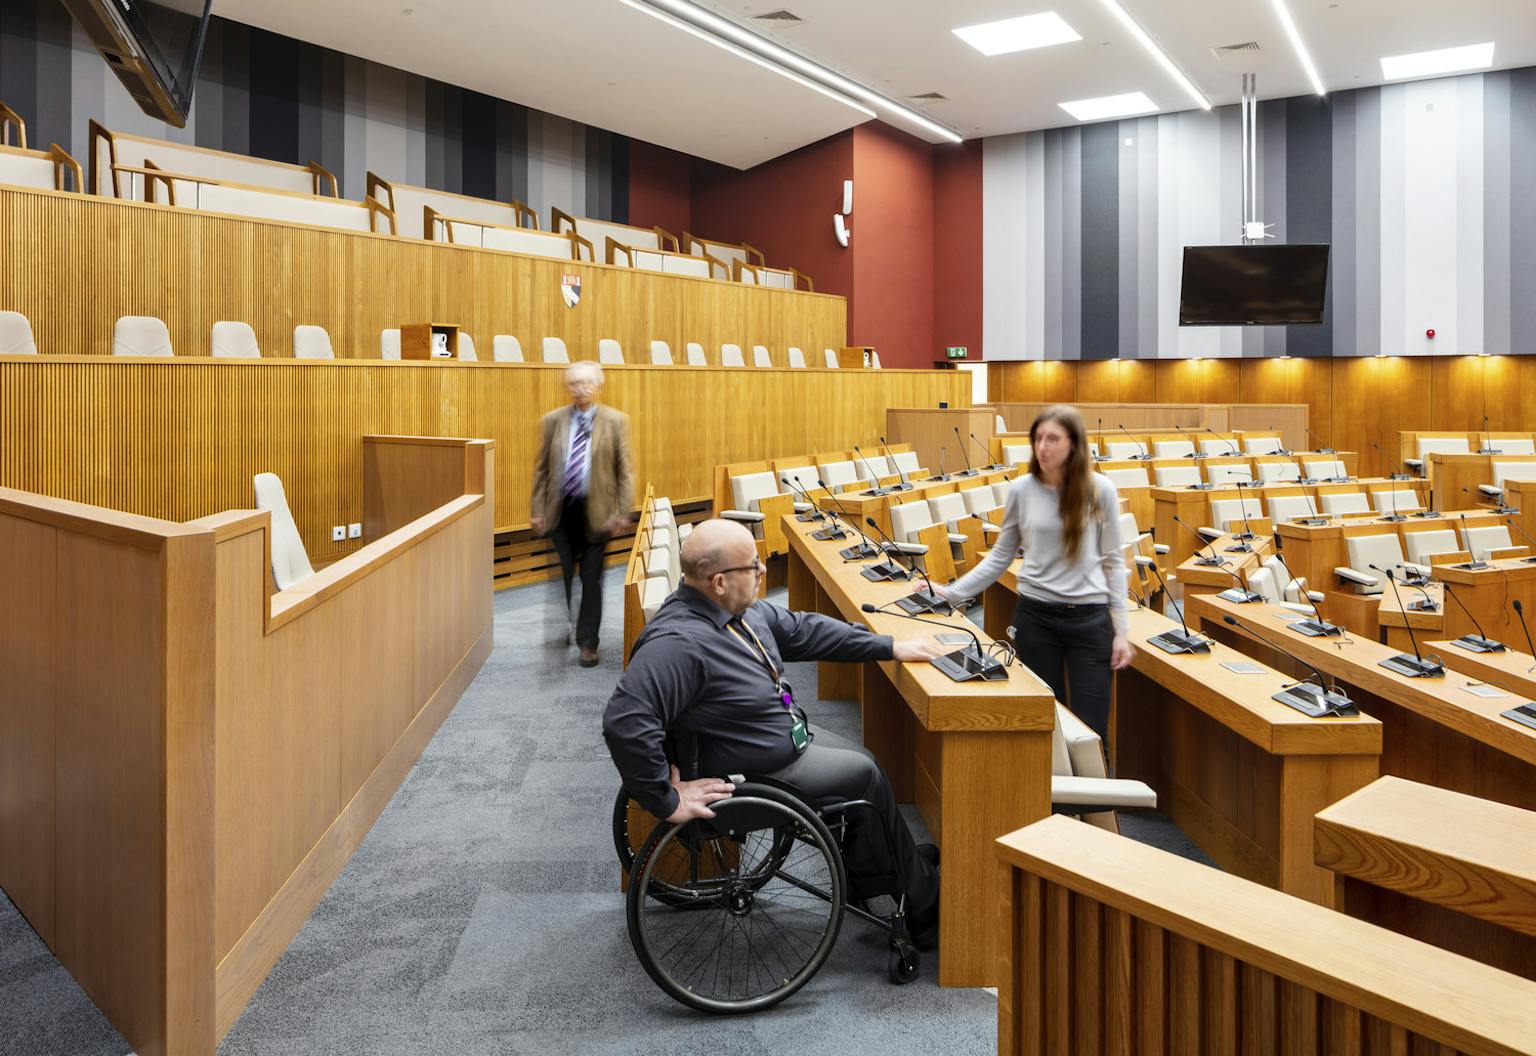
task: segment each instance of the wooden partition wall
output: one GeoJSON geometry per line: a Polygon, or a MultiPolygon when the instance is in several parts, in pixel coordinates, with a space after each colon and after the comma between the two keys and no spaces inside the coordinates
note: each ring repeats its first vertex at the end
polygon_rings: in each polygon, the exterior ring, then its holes
{"type": "Polygon", "coordinates": [[[379,358],[381,330],[409,323],[450,322],[473,336],[480,356],[490,360],[494,334],[516,335],[527,359],[538,359],[543,337],[561,337],[574,358],[595,358],[599,339],[618,339],[630,360],[648,362],[649,341],[666,340],[680,363],[687,341],[699,342],[715,363],[721,343],[764,344],[782,361],[785,347],[794,344],[819,361],[822,349],[847,344],[846,298],[602,265],[547,259],[454,244],[242,218],[115,199],[0,187],[0,306],[29,316],[42,354],[109,354],[114,320],[123,315],[152,315],[165,319],[177,354],[208,356],[211,324],[225,320],[249,322],[265,355],[290,357],[295,324],[324,325],[338,357],[379,358]],[[563,275],[580,277],[580,301],[568,308],[561,290],[563,275]]]}
{"type": "MultiPolygon", "coordinates": [[[[1004,402],[1215,404],[1306,404],[1311,428],[1323,445],[1360,453],[1359,474],[1374,476],[1398,467],[1383,466],[1372,444],[1379,444],[1389,459],[1396,459],[1399,430],[1481,431],[1485,414],[1489,430],[1526,432],[1536,421],[1536,355],[1509,356],[1160,360],[989,362],[989,397],[1004,402]]],[[[1232,428],[1264,429],[1268,423],[1232,421],[1232,428]]]]}
{"type": "Polygon", "coordinates": [[[140,1056],[209,1056],[341,869],[488,654],[492,645],[490,529],[494,467],[490,441],[376,436],[365,440],[375,478],[395,498],[369,502],[384,535],[284,592],[270,594],[270,514],[236,509],[180,524],[0,488],[0,883],[15,905],[140,1056]],[[422,450],[438,456],[439,481],[423,481],[422,450]],[[418,500],[434,491],[451,498],[423,511],[418,500]]]}
{"type": "MultiPolygon", "coordinates": [[[[525,528],[541,414],[566,403],[561,367],[538,365],[336,361],[165,359],[0,356],[0,485],[175,521],[251,504],[253,474],[270,470],[281,477],[307,550],[321,562],[356,549],[358,542],[332,543],[330,526],[368,521],[359,435],[372,432],[492,438],[498,443],[495,530],[525,528]]],[[[678,504],[710,497],[715,464],[758,459],[772,452],[825,450],[874,439],[886,430],[886,408],[969,404],[969,377],[953,371],[767,370],[644,366],[609,369],[600,399],[630,415],[637,475],[678,504]]],[[[361,544],[377,537],[367,526],[361,544]]]]}

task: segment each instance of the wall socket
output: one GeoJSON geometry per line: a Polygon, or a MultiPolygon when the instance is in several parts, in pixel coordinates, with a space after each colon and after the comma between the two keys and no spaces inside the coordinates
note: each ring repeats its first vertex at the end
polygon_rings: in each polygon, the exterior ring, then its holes
{"type": "Polygon", "coordinates": [[[345,539],[345,526],[341,525],[331,527],[331,540],[334,542],[343,542],[345,539]]]}
{"type": "Polygon", "coordinates": [[[362,535],[362,526],[360,522],[354,522],[349,524],[347,533],[348,539],[360,539],[362,535]]]}

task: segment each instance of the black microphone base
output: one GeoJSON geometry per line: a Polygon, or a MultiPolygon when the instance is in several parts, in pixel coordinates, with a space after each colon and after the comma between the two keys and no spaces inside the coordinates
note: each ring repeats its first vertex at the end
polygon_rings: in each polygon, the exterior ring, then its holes
{"type": "Polygon", "coordinates": [[[864,578],[877,582],[893,580],[904,581],[908,579],[910,575],[909,570],[889,560],[885,560],[879,563],[862,569],[861,574],[864,578]]]}
{"type": "Polygon", "coordinates": [[[926,480],[929,482],[946,482],[953,478],[951,474],[940,474],[938,475],[931,476],[926,480]]]}
{"type": "Polygon", "coordinates": [[[881,487],[877,487],[860,493],[864,497],[879,497],[887,495],[898,489],[894,488],[881,487]]]}
{"type": "Polygon", "coordinates": [[[1148,461],[1153,460],[1153,456],[1151,454],[1144,453],[1130,456],[1130,460],[1143,461],[1148,461]]]}
{"type": "Polygon", "coordinates": [[[1306,477],[1299,477],[1294,483],[1298,485],[1314,485],[1325,482],[1318,478],[1306,477]]]}
{"type": "Polygon", "coordinates": [[[896,492],[904,492],[912,490],[914,486],[911,482],[903,481],[897,484],[889,486],[889,490],[896,492]]]}
{"type": "Polygon", "coordinates": [[[1387,514],[1379,516],[1378,520],[1384,522],[1391,522],[1393,523],[1405,521],[1408,519],[1407,515],[1399,514],[1387,514]]]}
{"type": "Polygon", "coordinates": [[[1410,602],[1406,607],[1408,611],[1421,612],[1435,612],[1439,611],[1438,607],[1434,601],[1429,599],[1420,599],[1410,602]]]}
{"type": "Polygon", "coordinates": [[[840,551],[840,556],[847,561],[870,559],[882,556],[882,551],[871,543],[865,541],[840,551]]]}
{"type": "Polygon", "coordinates": [[[1253,553],[1253,546],[1245,541],[1231,546],[1224,548],[1224,552],[1229,553],[1253,553]]]}
{"type": "Polygon", "coordinates": [[[1336,449],[1328,448],[1315,448],[1313,453],[1320,454],[1335,454],[1337,453],[1336,449]]]}
{"type": "Polygon", "coordinates": [[[948,601],[932,594],[925,590],[919,589],[913,593],[897,600],[895,605],[910,615],[921,615],[927,613],[942,615],[949,615],[953,610],[948,601]]]}
{"type": "Polygon", "coordinates": [[[1290,623],[1288,627],[1308,637],[1342,636],[1342,628],[1325,621],[1310,618],[1290,623]]]}
{"type": "Polygon", "coordinates": [[[811,537],[819,541],[824,541],[843,539],[847,534],[845,530],[835,525],[830,525],[812,533],[811,537]]]}
{"type": "Polygon", "coordinates": [[[1410,515],[1416,518],[1432,518],[1441,516],[1440,511],[1430,510],[1423,510],[1410,515]]]}
{"type": "Polygon", "coordinates": [[[1215,485],[1207,482],[1188,485],[1186,490],[1195,490],[1206,491],[1215,489],[1215,485]]]}
{"type": "Polygon", "coordinates": [[[1445,673],[1444,666],[1434,661],[1422,659],[1411,654],[1404,653],[1378,661],[1378,665],[1396,673],[1410,677],[1443,677],[1445,673]]]}
{"type": "Polygon", "coordinates": [[[823,515],[815,512],[805,512],[796,515],[796,520],[800,522],[809,522],[823,519],[823,515]]]}
{"type": "Polygon", "coordinates": [[[973,468],[969,468],[965,470],[956,472],[955,476],[964,477],[973,477],[978,476],[981,472],[981,470],[973,468]]]}
{"type": "Polygon", "coordinates": [[[1220,592],[1216,595],[1221,599],[1240,604],[1256,603],[1264,600],[1262,594],[1234,587],[1220,592]]]}
{"type": "Polygon", "coordinates": [[[1387,476],[1388,481],[1407,481],[1417,479],[1410,474],[1402,473],[1392,473],[1387,476]]]}
{"type": "Polygon", "coordinates": [[[1171,654],[1210,652],[1211,642],[1197,635],[1187,634],[1178,630],[1170,630],[1147,638],[1148,643],[1171,654]]]}
{"type": "Polygon", "coordinates": [[[1491,567],[1489,563],[1485,561],[1472,561],[1451,566],[1452,567],[1459,570],[1481,570],[1491,567]]]}
{"type": "Polygon", "coordinates": [[[1324,526],[1330,524],[1330,519],[1323,517],[1310,517],[1300,519],[1295,522],[1300,525],[1311,527],[1324,526]]]}
{"type": "Polygon", "coordinates": [[[1501,712],[1501,716],[1536,730],[1536,703],[1529,703],[1501,712]]]}
{"type": "Polygon", "coordinates": [[[1485,448],[1487,447],[1479,449],[1473,453],[1480,455],[1488,455],[1503,454],[1502,449],[1485,448]]]}
{"type": "Polygon", "coordinates": [[[996,681],[1008,679],[1007,670],[1001,662],[991,657],[983,655],[979,656],[967,649],[960,649],[933,659],[929,662],[953,680],[959,682],[978,680],[996,681]]]}
{"type": "Polygon", "coordinates": [[[1506,651],[1505,645],[1501,642],[1475,634],[1468,634],[1453,640],[1452,644],[1471,652],[1478,653],[1493,653],[1506,651]]]}
{"type": "Polygon", "coordinates": [[[1208,567],[1217,567],[1226,565],[1228,563],[1227,559],[1212,555],[1198,554],[1196,557],[1196,563],[1201,566],[1208,567]]]}
{"type": "Polygon", "coordinates": [[[1326,691],[1306,682],[1285,689],[1272,695],[1272,699],[1312,717],[1321,717],[1332,715],[1354,716],[1359,714],[1358,707],[1344,694],[1336,690],[1326,691]]]}

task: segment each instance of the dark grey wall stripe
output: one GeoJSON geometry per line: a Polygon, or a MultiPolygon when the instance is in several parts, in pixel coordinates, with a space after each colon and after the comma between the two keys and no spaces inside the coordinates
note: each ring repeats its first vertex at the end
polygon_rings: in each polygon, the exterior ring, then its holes
{"type": "Polygon", "coordinates": [[[1138,181],[1141,150],[1139,121],[1129,120],[1116,124],[1118,237],[1115,299],[1118,322],[1113,356],[1134,356],[1138,332],[1138,294],[1139,276],[1138,243],[1141,221],[1139,209],[1138,181]]]}
{"type": "MultiPolygon", "coordinates": [[[[1285,115],[1286,141],[1286,207],[1287,241],[1293,243],[1327,243],[1332,241],[1332,124],[1328,104],[1313,97],[1297,97],[1286,101],[1285,115]]],[[[1333,354],[1332,328],[1325,325],[1287,327],[1286,348],[1292,356],[1329,356],[1333,354]]],[[[1333,275],[1330,267],[1330,301],[1333,275]]],[[[1331,315],[1325,305],[1325,319],[1331,315]]]]}
{"type": "Polygon", "coordinates": [[[1119,144],[1119,123],[1104,123],[1083,128],[1080,149],[1081,223],[1080,246],[1080,300],[1084,306],[1080,320],[1081,358],[1091,360],[1114,359],[1119,349],[1119,264],[1121,259],[1119,239],[1119,144]]]}
{"type": "Polygon", "coordinates": [[[1509,352],[1536,353],[1536,197],[1531,190],[1532,173],[1536,173],[1536,68],[1527,68],[1510,73],[1509,111],[1510,115],[1509,158],[1511,181],[1509,240],[1510,263],[1506,275],[1510,285],[1509,352]]]}
{"type": "Polygon", "coordinates": [[[100,120],[109,128],[294,163],[316,160],[337,175],[343,196],[361,198],[369,168],[388,179],[479,196],[523,200],[536,209],[546,227],[551,203],[602,219],[628,220],[629,155],[627,138],[359,58],[215,17],[211,23],[188,129],[176,130],[142,116],[57,0],[0,0],[0,98],[26,118],[30,141],[42,147],[55,140],[85,163],[88,120],[100,120]]]}

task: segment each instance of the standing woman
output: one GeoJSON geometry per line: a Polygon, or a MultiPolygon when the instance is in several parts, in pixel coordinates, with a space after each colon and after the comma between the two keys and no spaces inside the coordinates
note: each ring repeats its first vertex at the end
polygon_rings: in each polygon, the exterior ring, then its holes
{"type": "Polygon", "coordinates": [[[1127,575],[1121,548],[1118,494],[1114,483],[1092,469],[1084,421],[1075,407],[1053,406],[1040,413],[1030,428],[1032,452],[1029,473],[1016,481],[1008,493],[1000,535],[985,560],[943,592],[955,600],[974,597],[999,578],[1022,548],[1013,641],[1020,660],[1049,685],[1056,696],[1108,743],[1112,672],[1130,665],[1133,655],[1126,614],[1127,575]]]}

